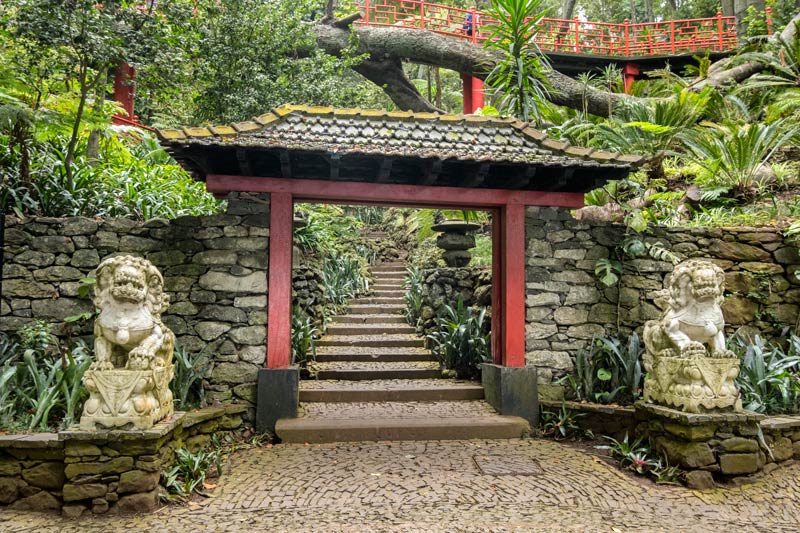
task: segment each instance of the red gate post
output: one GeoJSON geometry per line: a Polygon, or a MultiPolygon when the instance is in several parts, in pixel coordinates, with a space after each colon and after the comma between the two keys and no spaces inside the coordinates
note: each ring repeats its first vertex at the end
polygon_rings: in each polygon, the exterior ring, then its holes
{"type": "Polygon", "coordinates": [[[632,86],[636,78],[640,73],[638,64],[634,63],[627,63],[624,65],[623,72],[624,87],[625,93],[629,94],[632,86]]]}
{"type": "Polygon", "coordinates": [[[494,353],[493,358],[495,362],[507,367],[525,367],[525,206],[521,204],[508,204],[499,210],[499,221],[493,235],[493,257],[495,265],[493,279],[499,279],[498,294],[493,294],[493,334],[496,338],[493,342],[494,353]]]}
{"type": "Polygon", "coordinates": [[[272,193],[270,199],[270,229],[269,252],[268,285],[267,361],[267,367],[271,369],[281,369],[289,367],[291,360],[291,309],[292,255],[293,217],[293,199],[291,193],[272,193]]]}

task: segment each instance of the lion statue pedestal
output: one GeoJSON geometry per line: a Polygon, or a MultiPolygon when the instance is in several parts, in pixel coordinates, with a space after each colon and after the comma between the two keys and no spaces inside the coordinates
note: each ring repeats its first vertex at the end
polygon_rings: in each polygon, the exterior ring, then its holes
{"type": "Polygon", "coordinates": [[[98,427],[148,429],[160,420],[174,414],[173,396],[169,386],[174,370],[172,362],[174,346],[174,335],[161,321],[161,313],[168,308],[168,298],[163,291],[163,276],[148,260],[131,256],[119,256],[103,261],[98,268],[94,302],[100,313],[95,321],[94,338],[95,361],[84,375],[83,382],[91,396],[85,403],[80,423],[81,429],[94,431],[98,427]]]}
{"type": "Polygon", "coordinates": [[[736,355],[725,348],[724,319],[720,305],[724,290],[724,271],[710,262],[698,258],[681,262],[672,273],[659,303],[664,311],[661,319],[647,322],[644,328],[644,339],[646,350],[643,361],[647,374],[644,385],[644,400],[692,413],[709,412],[723,410],[742,411],[742,406],[735,380],[739,372],[740,362],[736,355]]]}

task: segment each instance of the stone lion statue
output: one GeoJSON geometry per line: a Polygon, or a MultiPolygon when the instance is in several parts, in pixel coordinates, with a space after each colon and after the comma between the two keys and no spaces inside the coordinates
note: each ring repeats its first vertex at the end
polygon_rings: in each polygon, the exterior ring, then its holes
{"type": "Polygon", "coordinates": [[[739,362],[734,353],[726,349],[724,329],[725,324],[721,306],[724,290],[724,272],[716,265],[703,259],[690,259],[679,264],[666,282],[666,289],[657,296],[657,303],[664,309],[660,320],[649,321],[644,328],[645,355],[643,361],[648,374],[645,381],[644,399],[694,412],[732,407],[740,409],[741,405],[734,381],[739,372],[739,362]]]}
{"type": "Polygon", "coordinates": [[[132,256],[119,256],[104,260],[97,269],[94,302],[99,311],[94,328],[95,361],[84,376],[84,383],[90,393],[81,421],[81,426],[94,427],[97,423],[107,427],[132,425],[138,428],[146,428],[173,412],[172,394],[168,386],[173,374],[174,334],[161,322],[161,315],[168,307],[168,297],[164,292],[163,278],[158,269],[145,259],[132,256]]]}

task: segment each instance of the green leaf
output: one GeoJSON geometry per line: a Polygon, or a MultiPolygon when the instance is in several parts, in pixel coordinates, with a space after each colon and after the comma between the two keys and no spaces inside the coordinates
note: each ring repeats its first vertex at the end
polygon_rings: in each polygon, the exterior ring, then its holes
{"type": "Polygon", "coordinates": [[[597,371],[597,378],[602,381],[608,381],[611,379],[612,375],[611,371],[607,369],[603,368],[599,368],[597,371]]]}

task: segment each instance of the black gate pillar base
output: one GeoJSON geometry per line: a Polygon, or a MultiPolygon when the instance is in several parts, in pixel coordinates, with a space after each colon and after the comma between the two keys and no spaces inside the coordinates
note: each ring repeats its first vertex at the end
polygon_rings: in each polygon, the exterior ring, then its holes
{"type": "Polygon", "coordinates": [[[482,384],[484,388],[486,401],[502,415],[517,416],[526,419],[534,428],[538,423],[539,412],[538,405],[537,374],[536,367],[508,367],[488,363],[482,365],[482,384]]]}
{"type": "Polygon", "coordinates": [[[296,365],[288,368],[278,369],[260,369],[258,373],[257,390],[256,428],[257,432],[270,432],[274,433],[277,420],[283,418],[296,418],[298,414],[299,400],[299,369],[296,365]]]}

